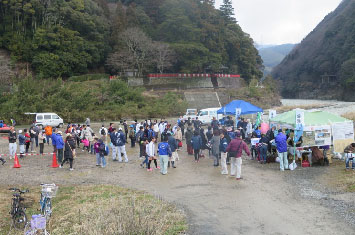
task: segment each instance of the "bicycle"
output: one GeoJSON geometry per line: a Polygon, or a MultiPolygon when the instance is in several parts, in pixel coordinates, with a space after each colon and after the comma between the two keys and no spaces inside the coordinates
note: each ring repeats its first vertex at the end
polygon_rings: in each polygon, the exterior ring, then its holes
{"type": "Polygon", "coordinates": [[[26,199],[20,195],[27,193],[30,191],[28,189],[20,191],[22,190],[16,188],[12,188],[8,189],[14,192],[13,195],[11,209],[10,213],[12,217],[13,227],[16,229],[23,229],[25,226],[27,222],[27,217],[25,212],[26,208],[22,202],[26,199]]]}
{"type": "Polygon", "coordinates": [[[26,227],[25,225],[24,235],[50,235],[49,233],[46,229],[46,219],[44,215],[38,214],[40,215],[32,215],[32,217],[31,222],[27,222],[26,227]]]}
{"type": "Polygon", "coordinates": [[[52,207],[51,198],[55,197],[56,194],[59,187],[54,184],[41,184],[42,188],[41,192],[40,207],[41,214],[45,216],[47,222],[50,219],[52,211],[52,207]]]}

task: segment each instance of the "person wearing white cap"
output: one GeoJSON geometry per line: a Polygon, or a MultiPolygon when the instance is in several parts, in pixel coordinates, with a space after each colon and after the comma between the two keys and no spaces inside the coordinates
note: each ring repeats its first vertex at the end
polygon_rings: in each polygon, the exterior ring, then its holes
{"type": "Polygon", "coordinates": [[[119,162],[122,162],[122,155],[120,154],[123,154],[125,159],[125,162],[128,162],[128,159],[127,154],[125,148],[126,141],[125,134],[123,132],[121,126],[118,130],[116,142],[116,144],[118,147],[118,154],[119,162]]]}
{"type": "Polygon", "coordinates": [[[17,148],[17,146],[16,142],[17,138],[16,133],[14,127],[10,127],[9,138],[9,151],[10,159],[15,157],[16,152],[17,148]]]}

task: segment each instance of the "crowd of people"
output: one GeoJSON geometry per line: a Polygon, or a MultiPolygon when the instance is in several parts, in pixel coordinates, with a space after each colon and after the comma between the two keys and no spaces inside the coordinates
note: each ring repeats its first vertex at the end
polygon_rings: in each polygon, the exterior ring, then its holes
{"type": "MultiPolygon", "coordinates": [[[[179,151],[183,150],[183,140],[185,140],[187,154],[192,156],[196,164],[208,154],[213,160],[213,165],[221,168],[221,174],[225,175],[229,174],[228,163],[230,167],[230,174],[238,180],[242,179],[242,155],[243,151],[253,159],[258,160],[261,164],[265,164],[270,156],[277,155],[280,163],[280,171],[288,170],[288,153],[299,156],[300,152],[296,148],[302,145],[302,137],[297,139],[297,143],[293,143],[294,139],[294,131],[278,129],[273,127],[265,133],[261,132],[260,125],[253,125],[249,119],[239,118],[234,122],[231,117],[226,117],[221,122],[213,118],[206,131],[199,120],[184,119],[180,117],[176,122],[170,123],[166,120],[147,120],[139,122],[135,120],[128,124],[126,120],[121,121],[117,127],[112,122],[107,129],[104,125],[95,133],[91,127],[89,117],[83,125],[68,123],[64,133],[58,129],[48,125],[44,127],[33,124],[27,129],[19,130],[17,135],[15,128],[11,127],[9,135],[9,144],[10,160],[15,156],[17,149],[17,139],[19,146],[19,155],[21,159],[29,152],[33,153],[39,146],[39,153],[43,154],[45,144],[51,145],[61,168],[67,161],[73,171],[73,162],[79,149],[90,154],[96,155],[96,166],[106,167],[106,157],[111,151],[112,161],[128,163],[129,159],[126,150],[126,145],[130,139],[130,148],[140,147],[138,157],[141,161],[140,166],[149,172],[153,170],[152,161],[155,168],[159,170],[163,175],[167,174],[168,168],[176,168],[179,157],[179,151]]],[[[355,153],[355,144],[345,148],[347,155],[346,167],[349,168],[349,161],[353,160],[352,153],[355,153]]],[[[330,146],[323,146],[324,159],[330,146]]],[[[0,157],[0,161],[4,164],[6,160],[0,157]]],[[[353,170],[355,166],[354,160],[352,166],[353,170]]]]}

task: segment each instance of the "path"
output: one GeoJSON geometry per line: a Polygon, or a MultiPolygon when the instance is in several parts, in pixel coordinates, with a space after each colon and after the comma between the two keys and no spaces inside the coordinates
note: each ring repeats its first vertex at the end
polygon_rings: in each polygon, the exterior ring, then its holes
{"type": "Polygon", "coordinates": [[[80,152],[73,172],[69,172],[67,168],[63,169],[53,169],[48,167],[51,161],[50,157],[30,157],[19,162],[23,165],[21,169],[12,169],[10,163],[0,169],[1,178],[6,180],[1,181],[0,187],[7,187],[8,184],[37,185],[42,182],[54,182],[59,185],[84,184],[113,184],[147,191],[160,196],[185,208],[188,215],[190,226],[189,234],[339,234],[354,234],[354,230],[334,216],[331,210],[323,207],[316,200],[308,201],[304,200],[297,191],[297,187],[293,188],[285,178],[293,172],[287,171],[282,173],[277,170],[277,164],[260,165],[254,162],[246,160],[243,163],[243,180],[237,181],[233,178],[219,174],[219,170],[212,166],[212,161],[208,157],[197,164],[193,161],[191,156],[186,156],[185,151],[180,152],[181,158],[177,169],[169,169],[168,175],[162,176],[158,171],[148,172],[138,167],[139,163],[136,156],[138,148],[133,150],[129,149],[131,160],[129,164],[108,161],[108,167],[104,169],[95,167],[94,155],[85,155],[80,152]]]}

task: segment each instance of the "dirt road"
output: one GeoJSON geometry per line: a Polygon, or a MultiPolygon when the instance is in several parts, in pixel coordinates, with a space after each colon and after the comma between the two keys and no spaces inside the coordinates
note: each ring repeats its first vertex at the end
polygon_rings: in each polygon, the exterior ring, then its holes
{"type": "MultiPolygon", "coordinates": [[[[10,185],[37,185],[43,182],[53,182],[60,185],[95,184],[112,184],[147,191],[179,205],[186,210],[190,227],[188,234],[354,234],[354,227],[349,226],[341,217],[335,215],[332,209],[322,206],[318,199],[305,196],[300,189],[299,185],[294,186],[291,179],[298,176],[292,171],[279,172],[277,164],[260,165],[253,161],[245,159],[243,163],[243,180],[237,181],[232,177],[220,175],[220,169],[213,167],[213,161],[207,157],[197,164],[193,160],[191,156],[187,156],[185,150],[180,152],[180,160],[176,169],[169,169],[168,175],[164,176],[157,171],[149,172],[139,167],[138,148],[132,149],[128,146],[130,163],[123,163],[113,162],[109,157],[107,169],[103,169],[95,167],[95,157],[79,151],[79,155],[75,162],[74,171],[70,172],[67,165],[64,169],[55,169],[48,167],[51,162],[51,156],[32,156],[19,160],[23,168],[17,169],[12,169],[12,162],[0,167],[1,188],[10,185]]],[[[6,150],[6,140],[0,139],[1,146],[6,150]]],[[[297,172],[301,174],[309,169],[298,168],[297,172]]],[[[46,153],[52,148],[46,146],[46,153]]]]}

